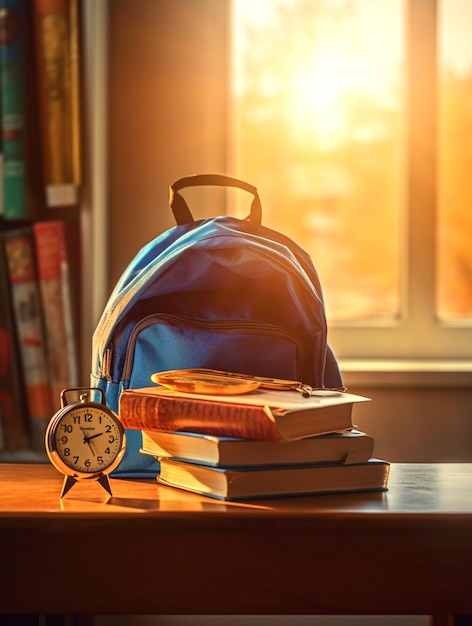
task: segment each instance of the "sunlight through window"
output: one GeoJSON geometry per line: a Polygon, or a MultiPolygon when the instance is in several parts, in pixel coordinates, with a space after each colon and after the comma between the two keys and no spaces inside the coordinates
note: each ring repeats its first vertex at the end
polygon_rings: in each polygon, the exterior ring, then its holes
{"type": "Polygon", "coordinates": [[[442,0],[440,4],[439,55],[439,104],[440,108],[439,127],[440,150],[439,157],[439,204],[437,238],[438,249],[437,302],[437,315],[443,320],[453,320],[472,317],[472,105],[472,39],[469,26],[472,22],[472,2],[468,0],[442,0]]]}
{"type": "MultiPolygon", "coordinates": [[[[310,253],[321,276],[330,323],[393,323],[409,316],[406,299],[410,277],[408,246],[409,168],[422,167],[417,152],[408,164],[410,129],[408,115],[407,75],[410,58],[407,41],[408,18],[406,8],[418,3],[410,0],[233,0],[232,30],[232,106],[231,171],[258,186],[263,203],[265,224],[288,234],[310,253]]],[[[472,59],[472,40],[469,26],[472,22],[471,0],[439,0],[429,8],[436,23],[437,42],[431,48],[438,53],[438,110],[437,136],[428,142],[437,166],[437,187],[432,202],[424,202],[436,229],[436,267],[430,269],[435,292],[436,314],[429,303],[428,317],[452,320],[472,318],[472,59]]],[[[435,93],[423,105],[435,106],[435,93]]]]}
{"type": "Polygon", "coordinates": [[[331,0],[235,0],[233,20],[233,120],[235,169],[241,177],[256,184],[263,200],[265,224],[288,234],[309,251],[321,276],[330,319],[394,318],[400,315],[400,273],[401,217],[404,198],[401,160],[404,143],[404,47],[402,2],[362,0],[351,1],[331,0]]]}

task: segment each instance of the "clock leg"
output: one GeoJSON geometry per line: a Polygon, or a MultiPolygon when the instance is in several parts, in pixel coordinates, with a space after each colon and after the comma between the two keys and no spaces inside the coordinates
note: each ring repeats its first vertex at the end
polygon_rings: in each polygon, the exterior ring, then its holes
{"type": "Polygon", "coordinates": [[[107,475],[104,475],[98,479],[98,481],[102,487],[106,490],[110,496],[114,495],[112,493],[110,484],[109,479],[107,475]]]}
{"type": "Polygon", "coordinates": [[[65,476],[62,489],[60,496],[60,498],[63,498],[76,482],[75,478],[69,476],[65,476]]]}

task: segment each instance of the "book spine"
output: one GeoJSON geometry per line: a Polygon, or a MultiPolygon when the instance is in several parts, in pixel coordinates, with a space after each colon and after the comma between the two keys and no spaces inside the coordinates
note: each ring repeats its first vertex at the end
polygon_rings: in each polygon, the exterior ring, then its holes
{"type": "Polygon", "coordinates": [[[180,430],[255,440],[280,441],[275,423],[268,413],[261,407],[239,404],[232,404],[163,396],[148,395],[125,391],[121,394],[119,406],[119,414],[124,428],[143,430],[158,430],[172,432],[180,430]]]}
{"type": "Polygon", "coordinates": [[[18,343],[16,337],[5,250],[2,236],[0,242],[0,300],[1,304],[0,311],[0,414],[3,437],[3,448],[8,451],[28,449],[30,445],[26,424],[27,409],[24,399],[25,394],[21,372],[21,366],[18,343]]]}
{"type": "Polygon", "coordinates": [[[10,287],[15,319],[15,326],[18,339],[28,406],[28,412],[33,447],[44,452],[44,436],[46,427],[52,415],[52,405],[48,377],[48,370],[46,356],[46,345],[41,308],[41,303],[36,272],[33,239],[30,229],[24,229],[20,231],[10,231],[5,233],[5,243],[9,272],[10,287]]]}
{"type": "Polygon", "coordinates": [[[25,84],[24,89],[24,147],[26,208],[29,221],[45,215],[46,198],[43,174],[43,160],[40,116],[38,96],[39,92],[38,82],[33,7],[31,0],[27,0],[23,5],[24,17],[24,56],[25,60],[24,65],[25,84]]]}
{"type": "MultiPolygon", "coordinates": [[[[6,446],[5,441],[4,430],[4,426],[3,409],[1,395],[1,389],[0,391],[0,451],[4,450],[6,446]]],[[[0,343],[1,341],[1,332],[0,334],[0,343]]]]}
{"type": "Polygon", "coordinates": [[[48,206],[60,206],[77,204],[78,199],[78,186],[80,178],[79,163],[79,145],[80,133],[78,128],[79,120],[79,71],[77,7],[72,0],[34,0],[36,44],[37,49],[39,96],[43,150],[44,177],[46,189],[46,202],[48,206]]]}
{"type": "Polygon", "coordinates": [[[61,219],[41,222],[36,222],[33,226],[35,242],[39,284],[47,336],[48,361],[50,370],[50,381],[53,405],[56,411],[60,408],[60,392],[65,388],[78,386],[78,356],[74,331],[75,325],[72,312],[68,249],[67,224],[61,219]]]}
{"type": "Polygon", "coordinates": [[[80,27],[79,0],[70,0],[70,57],[71,79],[71,127],[72,159],[73,179],[76,186],[80,186],[81,176],[81,128],[80,117],[81,113],[80,98],[80,48],[79,37],[80,27]]]}
{"type": "MultiPolygon", "coordinates": [[[[4,204],[4,161],[3,138],[3,123],[1,120],[0,125],[0,225],[5,218],[4,204]]],[[[2,93],[3,91],[2,80],[0,76],[0,113],[1,111],[2,93]]],[[[0,63],[0,73],[1,71],[1,61],[0,63]]],[[[1,18],[0,20],[0,29],[1,27],[1,18]]],[[[1,112],[0,114],[0,121],[1,119],[1,112]]]]}
{"type": "Polygon", "coordinates": [[[1,8],[0,27],[2,34],[0,41],[0,59],[2,122],[3,154],[3,214],[6,219],[21,219],[27,217],[27,209],[25,187],[24,136],[24,27],[22,5],[21,0],[1,0],[0,4],[1,8]]]}

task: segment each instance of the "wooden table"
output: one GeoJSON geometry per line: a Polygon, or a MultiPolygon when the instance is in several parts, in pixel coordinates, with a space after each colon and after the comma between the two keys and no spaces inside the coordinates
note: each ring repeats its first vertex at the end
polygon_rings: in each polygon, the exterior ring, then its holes
{"type": "Polygon", "coordinates": [[[263,500],[246,504],[228,504],[159,485],[154,481],[112,480],[113,497],[107,500],[107,495],[95,482],[76,485],[62,501],[58,498],[63,479],[50,465],[0,465],[0,614],[60,614],[77,615],[118,614],[408,614],[435,615],[430,622],[435,625],[469,624],[472,611],[472,464],[392,464],[388,493],[354,494],[263,500]]]}

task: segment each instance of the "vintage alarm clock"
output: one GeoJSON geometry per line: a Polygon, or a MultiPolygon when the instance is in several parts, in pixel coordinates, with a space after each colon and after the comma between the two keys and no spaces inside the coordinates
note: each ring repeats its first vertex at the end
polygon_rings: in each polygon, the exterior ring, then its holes
{"type": "Polygon", "coordinates": [[[118,465],[125,451],[126,439],[123,427],[116,413],[106,406],[104,391],[97,388],[76,388],[63,390],[61,394],[61,409],[51,418],[46,431],[45,440],[46,452],[53,466],[65,476],[60,497],[62,499],[75,483],[82,480],[97,480],[111,497],[112,493],[108,476],[118,465]],[[91,401],[93,392],[99,392],[100,401],[91,401]],[[67,401],[73,393],[78,401],[72,402],[67,401]]]}

